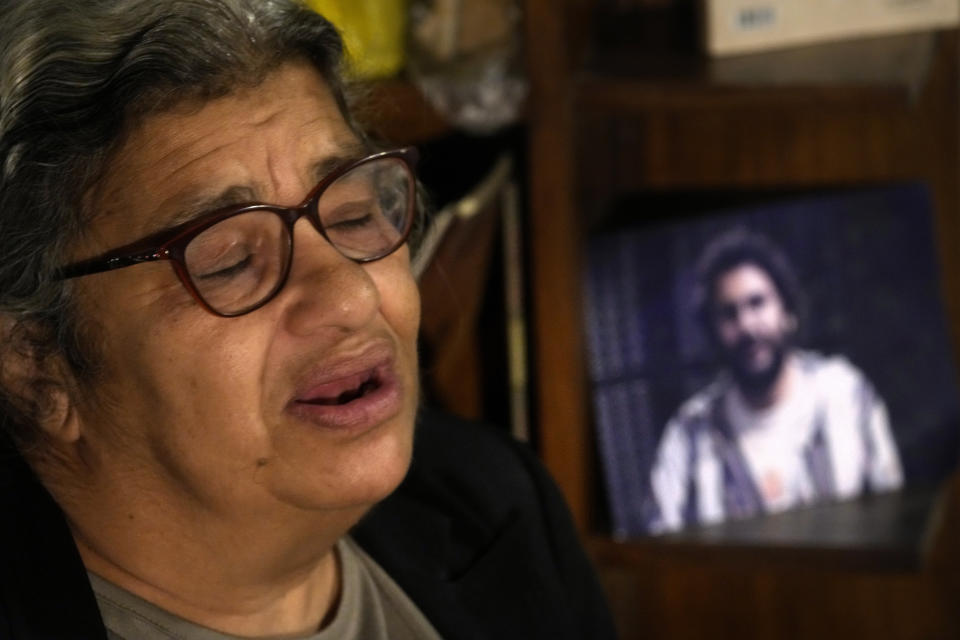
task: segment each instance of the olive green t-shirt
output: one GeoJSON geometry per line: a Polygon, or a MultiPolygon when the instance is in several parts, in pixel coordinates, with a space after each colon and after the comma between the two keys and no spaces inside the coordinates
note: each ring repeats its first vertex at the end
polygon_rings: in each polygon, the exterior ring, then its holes
{"type": "MultiPolygon", "coordinates": [[[[331,621],[321,630],[304,638],[304,640],[440,640],[440,636],[415,605],[381,567],[349,538],[345,537],[336,545],[341,573],[341,593],[337,608],[331,621]]],[[[90,579],[110,640],[241,640],[238,636],[227,635],[185,620],[150,603],[90,572],[90,579]]]]}

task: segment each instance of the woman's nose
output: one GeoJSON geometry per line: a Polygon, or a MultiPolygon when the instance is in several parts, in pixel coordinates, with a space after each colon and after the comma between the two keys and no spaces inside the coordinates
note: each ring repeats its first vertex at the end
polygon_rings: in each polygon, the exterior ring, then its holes
{"type": "Polygon", "coordinates": [[[376,315],[381,303],[380,293],[366,269],[360,264],[342,255],[320,234],[309,220],[301,219],[295,224],[292,264],[284,295],[288,305],[286,322],[290,331],[299,334],[305,334],[324,329],[333,329],[343,332],[354,331],[370,323],[376,315]]]}

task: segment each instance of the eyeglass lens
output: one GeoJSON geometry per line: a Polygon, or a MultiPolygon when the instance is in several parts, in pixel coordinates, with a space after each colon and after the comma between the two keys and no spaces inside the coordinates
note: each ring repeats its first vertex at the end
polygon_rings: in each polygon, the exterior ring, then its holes
{"type": "MultiPolygon", "coordinates": [[[[197,292],[212,309],[227,315],[242,313],[259,305],[276,292],[288,269],[292,251],[291,232],[278,211],[266,208],[252,210],[225,219],[200,233],[187,246],[184,253],[185,267],[197,292]]],[[[339,177],[323,191],[316,205],[318,218],[330,243],[346,257],[359,262],[381,258],[397,249],[402,243],[413,212],[412,201],[413,177],[406,164],[395,158],[381,158],[361,164],[339,177]]]]}

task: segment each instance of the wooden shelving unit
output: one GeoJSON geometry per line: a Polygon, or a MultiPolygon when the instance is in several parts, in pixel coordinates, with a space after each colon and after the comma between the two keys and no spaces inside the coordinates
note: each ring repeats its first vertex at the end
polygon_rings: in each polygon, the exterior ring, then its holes
{"type": "MultiPolygon", "coordinates": [[[[581,281],[583,241],[595,219],[624,194],[655,191],[782,190],[859,185],[902,180],[924,181],[933,193],[945,301],[955,344],[960,344],[960,88],[958,35],[954,30],[935,33],[931,57],[912,82],[889,79],[754,83],[732,81],[696,50],[691,16],[669,11],[617,11],[630,3],[599,0],[525,0],[527,58],[532,92],[529,107],[529,208],[536,422],[541,454],[560,485],[602,574],[624,637],[836,637],[945,638],[960,631],[959,614],[945,604],[934,575],[944,563],[942,551],[932,570],[924,536],[936,534],[932,507],[925,509],[931,523],[917,523],[915,539],[895,541],[865,556],[853,547],[830,554],[790,545],[759,552],[757,547],[672,540],[613,541],[603,529],[603,497],[596,457],[584,351],[581,281]]],[[[863,41],[864,52],[903,45],[900,39],[863,41]]]]}
{"type": "Polygon", "coordinates": [[[358,116],[371,134],[395,144],[416,144],[443,136],[451,131],[451,126],[447,120],[433,108],[414,84],[404,77],[398,76],[372,81],[359,89],[362,93],[361,106],[358,116]]]}
{"type": "MultiPolygon", "coordinates": [[[[877,503],[865,511],[859,504],[825,518],[867,519],[856,526],[890,528],[892,535],[875,537],[871,544],[841,544],[825,550],[796,539],[760,544],[748,540],[765,526],[795,528],[797,521],[776,521],[737,533],[625,541],[612,539],[605,531],[603,489],[596,458],[585,360],[580,286],[583,242],[598,218],[624,194],[801,189],[912,180],[928,183],[935,202],[944,295],[956,344],[960,344],[960,153],[959,42],[956,32],[937,32],[929,61],[914,80],[741,82],[697,52],[687,16],[658,11],[620,15],[613,11],[625,0],[524,0],[527,52],[532,95],[527,108],[530,280],[536,446],[564,492],[606,588],[623,638],[819,638],[823,637],[946,638],[960,637],[960,544],[960,479],[946,500],[932,492],[910,498],[909,507],[877,503]]],[[[375,133],[398,144],[423,142],[447,136],[452,128],[405,79],[375,82],[369,90],[375,133]]],[[[885,39],[862,43],[865,51],[883,51],[885,39]]],[[[817,512],[793,516],[817,519],[817,512]]]]}
{"type": "Polygon", "coordinates": [[[533,94],[530,119],[531,250],[542,452],[564,488],[579,523],[586,529],[592,518],[592,474],[588,459],[592,437],[585,385],[579,284],[582,240],[589,217],[620,194],[637,190],[790,188],[847,185],[896,180],[923,180],[931,186],[936,205],[947,301],[956,336],[960,336],[960,284],[955,267],[960,232],[957,178],[958,156],[957,36],[955,32],[938,33],[936,53],[919,97],[902,86],[739,87],[712,83],[693,60],[671,66],[686,70],[687,76],[654,77],[604,72],[602,58],[580,68],[556,51],[567,51],[564,19],[554,2],[528,0],[528,35],[533,94]]]}

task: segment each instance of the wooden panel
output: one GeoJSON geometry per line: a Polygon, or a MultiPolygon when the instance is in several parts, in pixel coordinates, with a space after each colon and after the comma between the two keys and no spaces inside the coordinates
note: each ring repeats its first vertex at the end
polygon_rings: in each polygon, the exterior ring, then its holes
{"type": "Polygon", "coordinates": [[[593,442],[583,349],[579,280],[584,223],[622,193],[632,190],[796,188],[862,184],[889,180],[920,179],[931,185],[936,205],[945,296],[956,344],[960,345],[960,225],[958,209],[957,32],[941,33],[929,77],[918,97],[903,85],[731,87],[713,81],[704,62],[686,54],[665,56],[642,54],[660,65],[608,54],[593,56],[589,73],[570,72],[562,3],[527,0],[527,62],[532,75],[529,117],[531,246],[536,369],[541,453],[560,483],[581,528],[593,523],[593,442]],[[615,74],[604,70],[603,61],[618,60],[615,74]]]}
{"type": "Polygon", "coordinates": [[[952,612],[952,622],[956,631],[956,636],[960,638],[960,543],[960,471],[954,475],[951,490],[943,498],[935,515],[935,527],[928,541],[929,548],[927,552],[927,567],[934,580],[945,611],[952,612]]]}
{"type": "Polygon", "coordinates": [[[589,548],[597,564],[623,638],[733,638],[737,640],[769,638],[881,638],[894,640],[956,638],[960,632],[960,555],[956,544],[960,531],[960,473],[945,485],[945,491],[916,490],[903,495],[876,496],[853,503],[826,505],[760,520],[665,537],[618,543],[602,537],[593,537],[589,548]],[[750,545],[723,542],[724,531],[747,538],[752,534],[779,533],[781,539],[750,545]],[[814,522],[835,519],[842,531],[825,531],[831,545],[803,538],[802,531],[818,537],[814,522]]]}
{"type": "MultiPolygon", "coordinates": [[[[957,32],[940,33],[930,73],[913,87],[893,83],[735,87],[714,83],[704,60],[691,54],[693,3],[646,0],[593,0],[594,7],[613,12],[663,4],[687,9],[661,12],[638,31],[619,16],[592,16],[610,38],[595,39],[582,67],[566,36],[582,34],[582,24],[570,26],[570,15],[588,15],[588,0],[525,0],[527,59],[531,82],[529,117],[530,232],[539,449],[565,494],[581,530],[591,533],[590,546],[624,638],[843,638],[942,639],[960,637],[960,555],[940,550],[919,566],[883,562],[871,570],[872,557],[853,552],[842,558],[810,552],[758,553],[752,548],[659,547],[611,541],[596,519],[594,449],[582,332],[580,278],[583,234],[591,216],[630,190],[666,190],[814,188],[906,179],[926,181],[934,196],[945,295],[956,345],[960,345],[960,124],[957,32]]],[[[957,478],[954,502],[960,510],[960,482],[957,478]]],[[[953,526],[951,545],[960,533],[953,526]]]]}
{"type": "Polygon", "coordinates": [[[479,419],[484,417],[483,361],[479,336],[480,307],[484,300],[500,218],[500,200],[494,197],[487,207],[467,219],[455,218],[436,253],[420,279],[421,307],[422,318],[420,331],[421,373],[425,397],[435,406],[467,418],[479,419]]]}
{"type": "Polygon", "coordinates": [[[904,87],[805,87],[735,88],[685,82],[666,84],[590,75],[581,82],[577,108],[583,113],[582,155],[605,160],[585,165],[596,170],[585,175],[586,187],[611,166],[620,181],[603,185],[610,189],[710,187],[741,187],[810,185],[927,176],[956,166],[956,142],[948,136],[956,123],[956,84],[957,37],[954,31],[943,35],[929,80],[919,101],[904,87]],[[936,148],[931,148],[931,128],[937,128],[936,148]]]}
{"type": "Polygon", "coordinates": [[[941,595],[927,578],[908,574],[863,575],[801,570],[716,568],[708,565],[678,567],[665,558],[661,568],[642,572],[625,565],[600,566],[601,579],[608,593],[622,639],[671,640],[707,638],[745,640],[789,639],[846,640],[857,638],[882,638],[886,640],[932,640],[956,638],[956,622],[940,599],[941,595]]]}
{"type": "Polygon", "coordinates": [[[574,203],[575,187],[571,179],[576,170],[573,149],[572,87],[569,81],[566,41],[567,37],[563,6],[553,0],[528,0],[525,4],[525,36],[527,65],[530,70],[531,93],[529,111],[529,177],[530,239],[533,316],[533,344],[537,393],[535,404],[536,420],[540,427],[536,434],[541,455],[553,473],[568,502],[577,525],[583,530],[591,517],[591,502],[586,482],[592,475],[589,455],[593,441],[589,428],[585,391],[586,379],[582,361],[583,345],[580,287],[580,219],[574,203]]]}
{"type": "Polygon", "coordinates": [[[356,115],[364,128],[377,139],[396,145],[414,144],[433,139],[450,132],[451,128],[449,123],[426,99],[416,86],[404,79],[397,77],[376,81],[355,88],[356,115]]]}
{"type": "Polygon", "coordinates": [[[958,185],[960,143],[957,60],[960,55],[957,32],[943,32],[922,94],[912,97],[904,87],[863,87],[824,89],[777,88],[732,90],[705,84],[698,88],[687,83],[674,86],[596,77],[581,83],[578,156],[592,160],[578,165],[584,216],[592,216],[624,192],[643,190],[786,188],[812,188],[900,180],[921,180],[929,185],[935,202],[945,298],[955,343],[960,345],[960,192],[958,185]]]}

